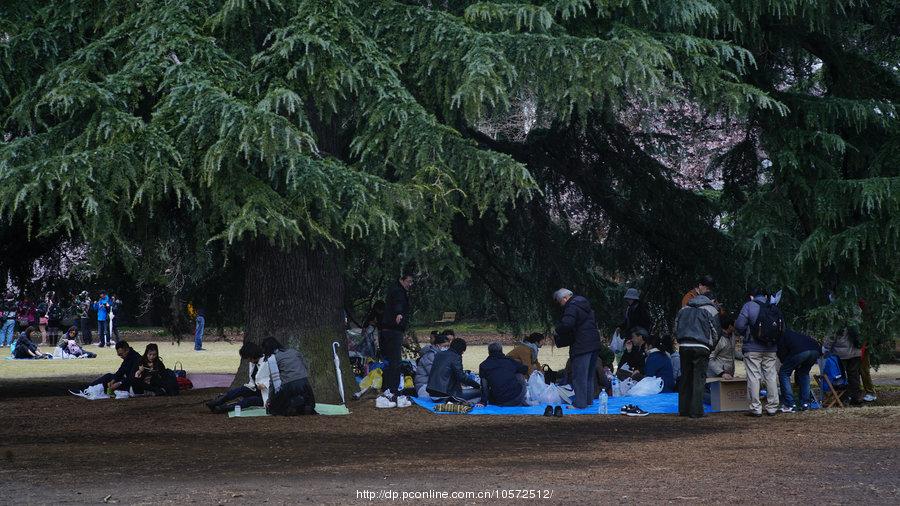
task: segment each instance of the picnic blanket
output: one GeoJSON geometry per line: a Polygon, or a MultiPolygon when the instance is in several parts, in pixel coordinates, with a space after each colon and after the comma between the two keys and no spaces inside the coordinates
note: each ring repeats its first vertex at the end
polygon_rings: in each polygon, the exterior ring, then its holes
{"type": "MultiPolygon", "coordinates": [[[[315,407],[316,412],[320,415],[330,416],[349,415],[350,413],[347,407],[343,405],[323,404],[317,403],[315,407]]],[[[228,418],[241,417],[253,417],[270,416],[263,407],[250,407],[241,411],[240,415],[238,415],[233,411],[228,413],[228,418]]]]}
{"type": "MultiPolygon", "coordinates": [[[[646,396],[632,396],[612,397],[608,398],[608,414],[620,416],[620,408],[627,404],[633,404],[638,406],[646,412],[656,414],[678,414],[678,393],[661,393],[656,395],[646,396]]],[[[483,407],[476,407],[467,414],[472,415],[521,415],[542,416],[547,404],[533,406],[511,407],[502,407],[490,405],[483,407]]],[[[563,411],[565,415],[598,415],[599,401],[595,399],[592,405],[583,409],[576,409],[570,406],[564,406],[563,411]]],[[[426,398],[411,398],[416,404],[436,414],[456,414],[434,412],[435,402],[426,398]]],[[[709,405],[704,405],[705,412],[713,412],[709,405]]]]}

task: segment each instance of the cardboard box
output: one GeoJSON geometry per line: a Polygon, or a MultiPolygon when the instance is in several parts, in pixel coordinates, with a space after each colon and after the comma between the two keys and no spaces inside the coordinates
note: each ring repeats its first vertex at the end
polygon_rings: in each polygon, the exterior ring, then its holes
{"type": "Polygon", "coordinates": [[[706,383],[710,383],[711,401],[711,406],[714,411],[747,411],[749,408],[749,402],[747,396],[747,383],[746,378],[735,378],[728,380],[720,378],[708,378],[706,383]]]}

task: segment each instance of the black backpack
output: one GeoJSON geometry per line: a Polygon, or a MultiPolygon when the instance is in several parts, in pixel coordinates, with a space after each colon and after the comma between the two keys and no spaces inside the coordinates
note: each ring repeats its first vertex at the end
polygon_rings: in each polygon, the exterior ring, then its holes
{"type": "Polygon", "coordinates": [[[751,338],[762,344],[769,346],[775,345],[783,335],[785,327],[783,315],[776,305],[757,301],[752,301],[759,305],[759,312],[756,320],[751,327],[751,338]]]}

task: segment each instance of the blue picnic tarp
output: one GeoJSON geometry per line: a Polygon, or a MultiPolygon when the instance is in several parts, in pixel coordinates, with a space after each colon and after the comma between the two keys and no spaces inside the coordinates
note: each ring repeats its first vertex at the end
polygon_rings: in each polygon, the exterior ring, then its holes
{"type": "MultiPolygon", "coordinates": [[[[678,414],[678,393],[661,393],[656,395],[646,396],[634,396],[612,397],[608,398],[608,414],[620,416],[620,408],[627,404],[637,405],[646,412],[656,414],[678,414]]],[[[476,407],[467,414],[471,415],[525,415],[538,416],[543,415],[546,405],[542,404],[537,406],[505,407],[494,406],[476,407]]],[[[576,409],[571,406],[564,406],[564,415],[598,415],[599,401],[595,399],[592,405],[583,409],[576,409]]],[[[437,414],[457,414],[434,411],[435,402],[426,398],[411,398],[416,404],[437,414]]],[[[703,407],[706,412],[713,412],[708,404],[703,407]]]]}

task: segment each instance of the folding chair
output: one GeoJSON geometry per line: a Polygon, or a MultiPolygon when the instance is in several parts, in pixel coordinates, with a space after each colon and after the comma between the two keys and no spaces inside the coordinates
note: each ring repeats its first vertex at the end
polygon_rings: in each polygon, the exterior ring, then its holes
{"type": "Polygon", "coordinates": [[[841,361],[832,355],[827,355],[819,359],[818,363],[820,375],[813,375],[819,386],[822,393],[822,399],[818,401],[823,408],[830,408],[836,405],[843,408],[844,406],[842,399],[845,394],[848,387],[846,372],[841,361]]]}
{"type": "Polygon", "coordinates": [[[814,376],[822,392],[822,398],[819,402],[823,408],[830,408],[836,405],[843,408],[844,406],[842,398],[846,392],[846,388],[839,389],[835,387],[827,376],[823,374],[814,376]]]}

